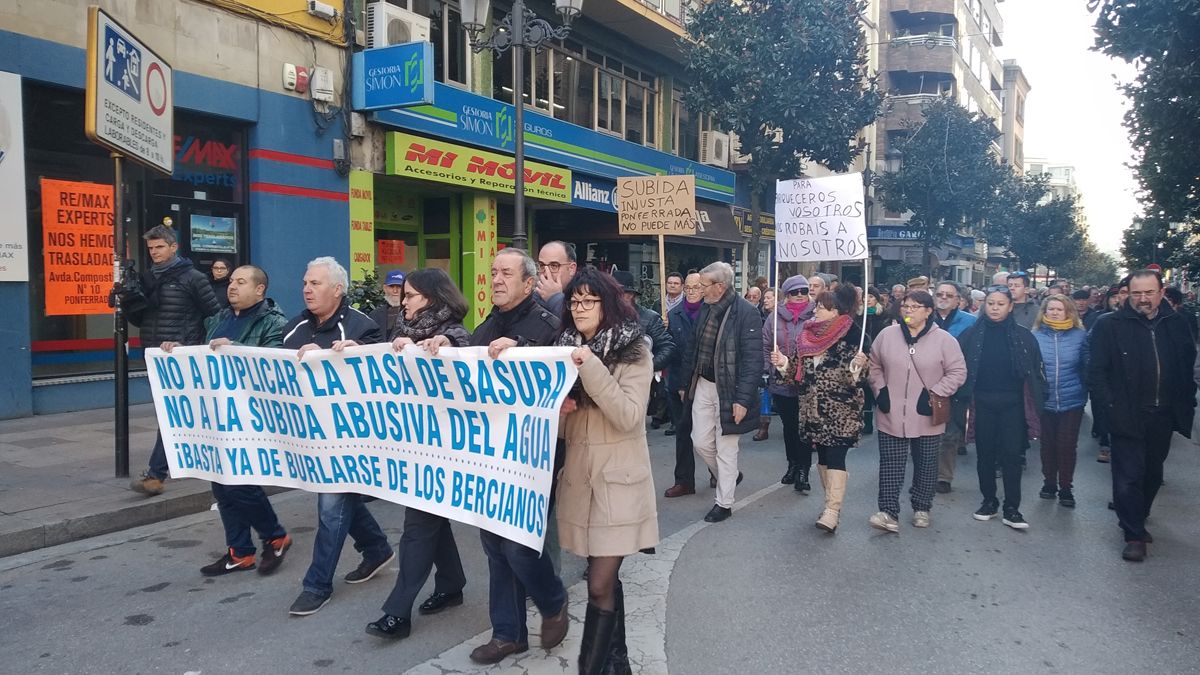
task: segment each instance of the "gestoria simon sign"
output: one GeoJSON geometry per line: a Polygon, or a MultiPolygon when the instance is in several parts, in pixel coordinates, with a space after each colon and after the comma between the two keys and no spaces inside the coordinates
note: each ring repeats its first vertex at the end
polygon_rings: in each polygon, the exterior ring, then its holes
{"type": "MultiPolygon", "coordinates": [[[[389,132],[387,136],[387,155],[386,170],[388,174],[447,183],[480,190],[499,192],[511,192],[514,188],[515,167],[513,157],[399,132],[389,132]]],[[[525,195],[566,204],[571,202],[572,175],[570,170],[526,160],[524,167],[525,195]]]]}

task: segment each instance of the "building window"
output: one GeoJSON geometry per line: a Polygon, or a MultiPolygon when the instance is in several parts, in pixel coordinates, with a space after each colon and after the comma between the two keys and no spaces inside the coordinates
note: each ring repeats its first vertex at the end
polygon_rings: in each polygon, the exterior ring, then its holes
{"type": "Polygon", "coordinates": [[[682,92],[674,89],[672,101],[672,152],[681,157],[695,161],[699,161],[700,116],[688,110],[682,100],[682,92]]]}
{"type": "Polygon", "coordinates": [[[433,45],[434,57],[434,76],[436,81],[468,86],[470,81],[470,47],[461,24],[461,13],[457,0],[391,0],[391,4],[407,8],[416,13],[430,18],[430,41],[433,45]]]}

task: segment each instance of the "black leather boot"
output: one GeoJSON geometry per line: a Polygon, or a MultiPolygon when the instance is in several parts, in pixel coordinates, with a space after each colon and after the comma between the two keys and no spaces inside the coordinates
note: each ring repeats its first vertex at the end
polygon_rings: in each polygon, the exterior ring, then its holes
{"type": "Polygon", "coordinates": [[[610,655],[611,643],[616,621],[616,612],[599,609],[589,601],[587,605],[578,666],[579,675],[601,675],[610,655]]]}
{"type": "Polygon", "coordinates": [[[811,486],[809,482],[809,467],[805,467],[797,466],[793,487],[795,491],[804,494],[811,492],[811,486]]]}
{"type": "Polygon", "coordinates": [[[780,481],[781,484],[793,484],[798,468],[794,462],[789,462],[787,469],[780,481]]]}
{"type": "Polygon", "coordinates": [[[609,656],[601,675],[633,675],[628,658],[628,651],[625,634],[625,611],[622,584],[617,582],[615,592],[615,608],[616,618],[609,656]]]}

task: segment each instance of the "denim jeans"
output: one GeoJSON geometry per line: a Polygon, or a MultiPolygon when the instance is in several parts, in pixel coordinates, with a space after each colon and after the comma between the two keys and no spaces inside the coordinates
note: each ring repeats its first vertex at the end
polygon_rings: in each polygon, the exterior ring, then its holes
{"type": "Polygon", "coordinates": [[[229,486],[214,482],[211,486],[225,531],[226,544],[238,556],[254,555],[256,551],[251,534],[252,527],[257,531],[263,542],[285,536],[286,532],[280,523],[266,494],[261,487],[252,485],[235,485],[229,486]]]}
{"type": "Polygon", "coordinates": [[[363,502],[361,495],[350,493],[319,493],[318,498],[318,527],[314,543],[313,558],[303,581],[304,590],[326,597],[332,593],[332,581],[347,534],[354,539],[354,547],[368,561],[379,561],[391,555],[391,549],[386,536],[363,502]]]}
{"type": "Polygon", "coordinates": [[[489,575],[489,610],[494,639],[528,644],[528,634],[526,622],[526,596],[532,598],[536,607],[545,616],[551,616],[560,611],[567,598],[563,583],[554,571],[549,556],[490,532],[481,530],[481,540],[488,559],[489,575]]]}
{"type": "Polygon", "coordinates": [[[161,433],[157,433],[155,445],[150,456],[147,474],[152,477],[164,480],[169,477],[169,468],[161,433]]]}

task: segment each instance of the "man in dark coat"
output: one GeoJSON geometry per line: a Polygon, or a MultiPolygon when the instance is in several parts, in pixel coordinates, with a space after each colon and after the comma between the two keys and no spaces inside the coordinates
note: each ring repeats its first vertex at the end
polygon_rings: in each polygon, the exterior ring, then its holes
{"type": "Polygon", "coordinates": [[[759,419],[759,393],[762,371],[761,312],[734,291],[732,266],[716,261],[700,271],[700,284],[703,289],[705,305],[698,316],[693,348],[685,354],[683,371],[688,379],[686,398],[692,409],[692,439],[695,449],[717,479],[715,504],[705,517],[707,522],[721,522],[731,515],[735,488],[741,477],[737,463],[740,435],[758,428],[759,419]]]}
{"type": "Polygon", "coordinates": [[[1094,405],[1101,409],[1111,438],[1111,457],[1114,505],[1126,543],[1122,556],[1127,561],[1143,561],[1151,538],[1144,525],[1163,478],[1163,465],[1168,454],[1173,431],[1190,438],[1194,414],[1196,385],[1191,375],[1197,351],[1186,321],[1163,300],[1163,283],[1158,271],[1140,270],[1129,277],[1129,301],[1114,312],[1098,318],[1091,332],[1089,385],[1094,405]]]}
{"type": "MultiPolygon", "coordinates": [[[[381,528],[368,509],[361,495],[353,493],[318,493],[318,526],[315,538],[312,561],[303,579],[303,590],[288,610],[292,616],[306,616],[318,612],[331,599],[333,577],[347,534],[355,540],[355,548],[364,555],[360,565],[344,577],[345,583],[362,583],[372,578],[394,558],[395,554],[381,528]]],[[[297,357],[301,359],[310,351],[325,349],[340,351],[350,346],[383,342],[382,331],[371,318],[349,305],[345,294],[349,284],[347,271],[333,257],[319,257],[309,262],[303,283],[304,310],[283,328],[283,348],[297,349],[297,357]]]]}
{"type": "MultiPolygon", "coordinates": [[[[654,311],[639,304],[640,290],[632,273],[618,269],[611,274],[621,286],[627,300],[634,308],[645,335],[650,339],[653,362],[652,367],[656,373],[665,369],[676,357],[676,347],[672,336],[668,331],[661,315],[654,311]]],[[[652,429],[658,429],[669,416],[662,382],[656,379],[651,382],[651,396],[647,412],[652,418],[651,425],[652,429]]]]}
{"type": "Polygon", "coordinates": [[[674,475],[675,483],[665,491],[664,497],[671,498],[695,494],[695,460],[691,432],[692,426],[690,405],[684,401],[685,390],[691,385],[683,370],[684,355],[692,351],[692,343],[699,314],[704,305],[699,273],[693,272],[686,277],[684,284],[684,299],[668,312],[668,328],[676,347],[675,357],[668,368],[666,378],[667,395],[673,423],[675,427],[676,459],[674,475]]]}
{"type": "MultiPolygon", "coordinates": [[[[216,561],[201,568],[203,576],[218,576],[257,568],[260,574],[268,575],[277,570],[293,541],[281,524],[263,488],[257,485],[229,485],[213,482],[211,487],[225,531],[227,552],[216,561]],[[252,528],[258,532],[264,545],[260,563],[255,563],[255,549],[251,533],[252,528]]],[[[281,347],[286,317],[273,301],[266,297],[268,278],[263,269],[246,264],[225,277],[228,306],[206,321],[208,345],[214,350],[227,345],[263,347],[281,347]]],[[[164,342],[162,349],[169,352],[177,345],[164,342]]]]}
{"type": "MultiPolygon", "coordinates": [[[[526,596],[530,597],[543,617],[540,638],[542,648],[551,649],[562,641],[569,626],[567,595],[562,581],[555,571],[549,555],[481,529],[480,534],[489,569],[489,611],[492,627],[492,639],[471,651],[470,660],[482,664],[494,664],[513,654],[528,651],[528,634],[526,622],[526,596]]],[[[550,345],[560,330],[560,320],[534,298],[535,287],[539,284],[537,263],[521,249],[507,248],[497,253],[491,269],[493,310],[472,335],[471,346],[487,346],[489,357],[496,358],[507,348],[550,345]]],[[[449,346],[449,340],[441,335],[430,340],[433,347],[449,346]]],[[[556,452],[556,467],[562,463],[561,445],[556,452]]]]}
{"type": "Polygon", "coordinates": [[[402,304],[402,295],[405,279],[405,272],[398,270],[394,270],[387,273],[383,286],[385,302],[373,310],[369,316],[381,329],[384,340],[390,340],[396,337],[397,327],[403,320],[404,312],[402,304]]]}
{"type": "MultiPolygon", "coordinates": [[[[178,245],[174,230],[158,224],[143,235],[152,265],[140,275],[140,290],[145,302],[134,302],[128,289],[122,293],[122,307],[137,307],[128,312],[129,321],[141,329],[140,338],[144,346],[157,347],[168,342],[185,346],[201,344],[205,339],[204,320],[221,310],[208,278],[188,259],[178,255],[178,245]]],[[[150,496],[161,494],[164,489],[163,481],[170,475],[164,446],[159,433],[146,471],[131,482],[131,490],[150,496]]]]}

